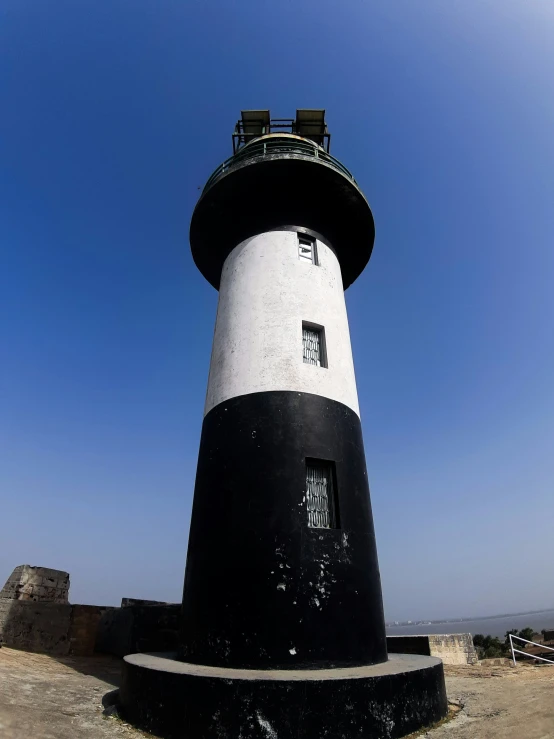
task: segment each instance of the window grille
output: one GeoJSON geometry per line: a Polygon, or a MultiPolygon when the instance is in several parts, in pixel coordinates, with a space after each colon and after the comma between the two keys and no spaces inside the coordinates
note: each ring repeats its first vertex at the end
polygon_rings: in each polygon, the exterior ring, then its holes
{"type": "Polygon", "coordinates": [[[323,329],[319,329],[314,327],[308,327],[303,324],[302,332],[303,352],[303,362],[321,367],[326,367],[326,360],[324,346],[323,329]]]}
{"type": "Polygon", "coordinates": [[[300,261],[311,263],[317,265],[317,257],[315,239],[304,235],[298,235],[298,254],[300,261]]]}
{"type": "Polygon", "coordinates": [[[306,465],[306,496],[308,519],[308,526],[316,528],[335,528],[334,505],[333,472],[330,464],[322,464],[315,461],[308,461],[306,465]]]}

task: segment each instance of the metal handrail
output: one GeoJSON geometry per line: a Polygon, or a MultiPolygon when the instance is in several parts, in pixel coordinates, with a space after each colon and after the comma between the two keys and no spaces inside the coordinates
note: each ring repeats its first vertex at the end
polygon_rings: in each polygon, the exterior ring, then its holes
{"type": "Polygon", "coordinates": [[[293,140],[282,138],[274,138],[250,143],[241,149],[233,156],[223,162],[212,174],[204,186],[203,193],[221,176],[239,162],[250,159],[256,159],[279,153],[288,154],[298,154],[304,156],[309,156],[320,160],[330,165],[348,177],[352,182],[356,182],[349,170],[337,159],[323,150],[314,143],[304,140],[297,139],[293,140]]]}
{"type": "Polygon", "coordinates": [[[536,655],[532,655],[528,653],[521,650],[516,649],[513,644],[513,639],[531,644],[550,651],[554,652],[554,648],[543,645],[537,643],[509,633],[509,638],[514,666],[516,666],[516,661],[515,654],[516,652],[531,658],[554,664],[554,660],[550,660],[536,655]]]}

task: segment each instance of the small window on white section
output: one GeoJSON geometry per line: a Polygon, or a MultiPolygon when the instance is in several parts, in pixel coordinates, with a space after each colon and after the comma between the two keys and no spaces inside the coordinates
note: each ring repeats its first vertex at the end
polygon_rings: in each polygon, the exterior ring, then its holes
{"type": "Polygon", "coordinates": [[[315,459],[306,459],[306,498],[308,526],[314,528],[339,528],[334,468],[334,464],[315,459]]]}
{"type": "Polygon", "coordinates": [[[327,367],[327,361],[325,343],[325,335],[323,327],[303,322],[302,327],[302,340],[303,362],[320,367],[327,367]]]}
{"type": "Polygon", "coordinates": [[[317,252],[315,239],[304,234],[298,234],[298,254],[300,261],[301,261],[317,265],[317,252]]]}

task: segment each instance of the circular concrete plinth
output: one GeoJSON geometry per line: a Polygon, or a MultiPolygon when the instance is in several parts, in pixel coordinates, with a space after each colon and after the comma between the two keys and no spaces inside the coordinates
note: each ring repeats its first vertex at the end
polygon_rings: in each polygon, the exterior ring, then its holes
{"type": "Polygon", "coordinates": [[[125,719],[165,739],[343,739],[395,739],[439,720],[448,713],[442,661],[426,656],[393,654],[386,663],[371,666],[317,670],[257,670],[222,668],[178,662],[169,654],[136,654],[125,657],[120,699],[125,719]]]}

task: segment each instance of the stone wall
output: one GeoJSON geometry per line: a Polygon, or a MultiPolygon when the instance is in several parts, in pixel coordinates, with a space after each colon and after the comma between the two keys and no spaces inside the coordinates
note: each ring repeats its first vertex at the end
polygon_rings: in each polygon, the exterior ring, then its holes
{"type": "Polygon", "coordinates": [[[430,652],[431,656],[442,658],[444,664],[457,665],[477,664],[479,660],[475,649],[473,643],[472,635],[468,633],[464,634],[434,635],[429,635],[430,652]]]}
{"type": "Polygon", "coordinates": [[[471,634],[459,634],[433,635],[421,635],[391,636],[387,637],[387,648],[390,653],[404,653],[426,655],[441,658],[444,664],[453,665],[466,665],[477,664],[479,660],[474,646],[471,634]]]}
{"type": "Polygon", "coordinates": [[[156,605],[168,605],[168,603],[160,601],[139,599],[133,598],[123,597],[121,601],[121,607],[137,606],[156,605]]]}
{"type": "Polygon", "coordinates": [[[14,569],[0,593],[0,600],[9,600],[58,603],[68,603],[69,576],[67,572],[46,568],[27,565],[20,565],[14,569]]]}
{"type": "Polygon", "coordinates": [[[68,655],[70,645],[68,637],[71,617],[71,608],[70,604],[11,600],[3,598],[0,601],[0,633],[3,645],[14,648],[29,651],[47,653],[55,655],[68,655]]]}
{"type": "Polygon", "coordinates": [[[124,608],[115,608],[104,613],[99,621],[95,645],[95,651],[102,653],[111,654],[118,657],[123,657],[134,652],[131,645],[132,641],[133,618],[132,607],[126,607],[124,608]]]}
{"type": "Polygon", "coordinates": [[[57,656],[75,655],[86,656],[93,655],[99,621],[107,609],[99,606],[73,605],[61,603],[35,602],[0,599],[0,640],[4,646],[33,652],[51,654],[57,656]]]}
{"type": "Polygon", "coordinates": [[[120,657],[139,652],[154,652],[173,651],[177,649],[179,633],[179,619],[181,611],[181,604],[164,604],[160,605],[129,605],[125,607],[108,611],[103,614],[99,624],[95,651],[107,653],[120,657]]]}
{"type": "Polygon", "coordinates": [[[168,651],[176,649],[179,630],[180,605],[126,598],[122,600],[122,609],[89,605],[71,605],[68,601],[69,573],[25,564],[15,568],[0,593],[0,643],[12,648],[58,656],[76,655],[83,656],[93,655],[95,649],[122,657],[130,653],[148,651],[168,651]]]}
{"type": "Polygon", "coordinates": [[[68,635],[69,645],[69,653],[78,656],[89,656],[94,653],[99,623],[104,613],[118,609],[89,605],[76,605],[71,605],[71,617],[68,635]]]}
{"type": "Polygon", "coordinates": [[[99,620],[107,609],[99,606],[70,605],[68,600],[69,574],[62,571],[27,565],[22,565],[15,568],[0,592],[0,642],[12,648],[61,656],[70,654],[87,656],[93,654],[99,620]]]}

